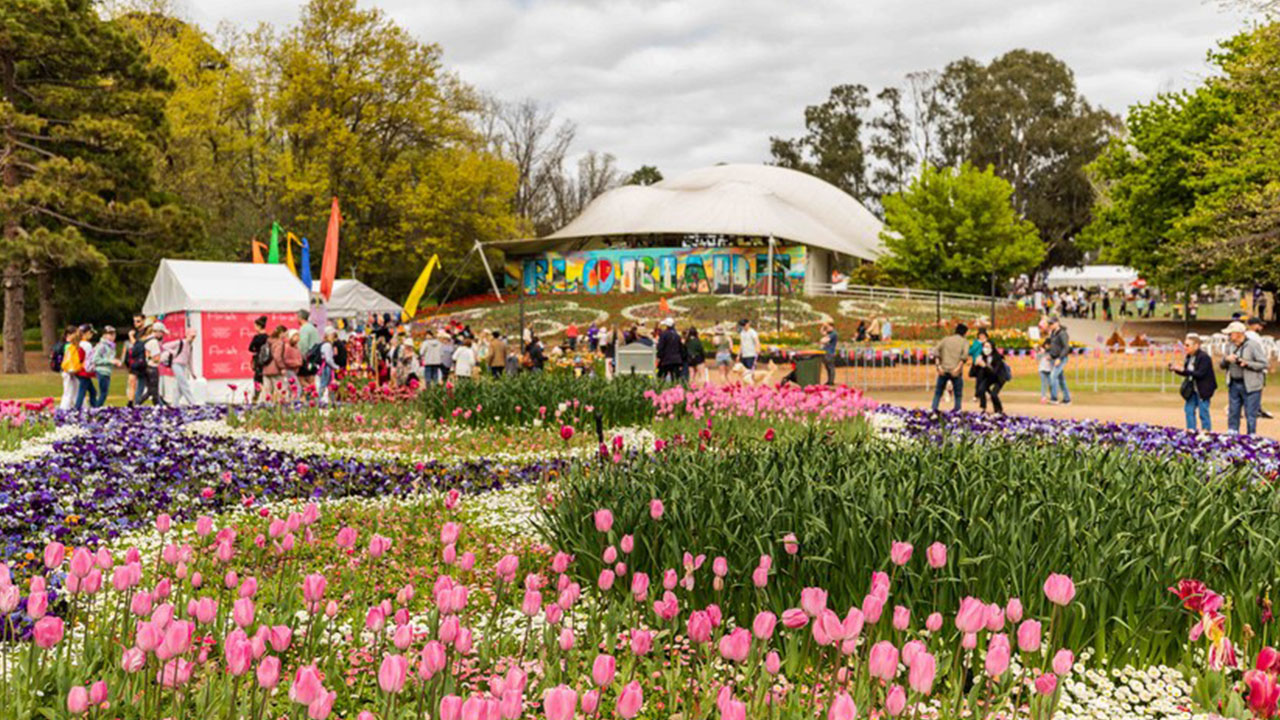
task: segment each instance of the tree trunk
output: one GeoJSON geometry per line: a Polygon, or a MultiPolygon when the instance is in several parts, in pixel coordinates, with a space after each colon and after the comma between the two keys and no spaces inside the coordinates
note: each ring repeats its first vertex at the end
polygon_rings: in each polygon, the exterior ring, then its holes
{"type": "Polygon", "coordinates": [[[14,260],[5,267],[3,276],[4,292],[4,317],[3,340],[4,372],[8,374],[26,373],[23,336],[25,313],[25,279],[21,265],[14,260]]]}
{"type": "Polygon", "coordinates": [[[55,344],[59,341],[58,322],[58,314],[54,299],[54,285],[52,272],[42,271],[37,274],[37,283],[42,347],[44,355],[49,355],[55,344]]]}

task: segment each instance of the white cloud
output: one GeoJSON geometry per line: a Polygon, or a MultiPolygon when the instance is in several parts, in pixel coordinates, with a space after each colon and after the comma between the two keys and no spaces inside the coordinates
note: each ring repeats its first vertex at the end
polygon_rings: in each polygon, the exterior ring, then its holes
{"type": "MultiPolygon", "coordinates": [[[[533,97],[552,104],[560,116],[578,123],[579,151],[593,149],[615,153],[624,169],[652,163],[668,174],[722,161],[767,161],[769,135],[793,136],[801,132],[803,106],[822,101],[833,84],[862,82],[873,90],[902,83],[905,73],[940,66],[966,55],[985,61],[1016,47],[1052,52],[1074,68],[1079,86],[1092,102],[1116,112],[1163,91],[1191,86],[1206,74],[1205,52],[1244,25],[1242,16],[1193,0],[626,0],[379,0],[378,5],[422,40],[441,44],[447,64],[469,83],[505,98],[533,97]]],[[[185,0],[189,16],[209,29],[223,19],[248,26],[261,21],[285,24],[297,18],[299,0],[185,0]]]]}

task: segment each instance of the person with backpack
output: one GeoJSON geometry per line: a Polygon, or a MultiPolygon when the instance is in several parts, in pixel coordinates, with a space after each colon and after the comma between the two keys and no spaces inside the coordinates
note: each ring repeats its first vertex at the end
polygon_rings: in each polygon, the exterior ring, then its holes
{"type": "Polygon", "coordinates": [[[264,314],[253,321],[255,332],[248,347],[251,357],[251,366],[253,374],[255,397],[258,402],[269,398],[270,393],[264,386],[264,370],[271,362],[271,349],[269,345],[270,336],[265,332],[268,319],[264,314]]]}
{"type": "Polygon", "coordinates": [[[94,384],[95,374],[89,359],[93,351],[93,346],[90,340],[93,335],[93,329],[91,325],[85,324],[78,329],[77,340],[74,350],[76,357],[74,372],[77,384],[77,390],[73,408],[78,411],[83,409],[86,397],[89,401],[89,407],[95,406],[97,399],[97,392],[94,384]]]}
{"type": "Polygon", "coordinates": [[[988,397],[996,414],[1003,414],[1003,405],[999,395],[1001,389],[1011,378],[1011,371],[1003,355],[988,339],[983,342],[979,355],[973,362],[976,379],[976,397],[982,412],[986,412],[988,397]]]}
{"type": "Polygon", "coordinates": [[[76,328],[69,326],[64,331],[64,340],[54,347],[50,355],[50,369],[61,374],[63,385],[63,390],[58,407],[63,410],[71,409],[78,386],[73,376],[67,369],[67,351],[70,346],[78,342],[75,336],[77,332],[76,328]]]}
{"type": "Polygon", "coordinates": [[[690,380],[695,384],[699,383],[699,376],[701,376],[701,384],[705,385],[710,383],[709,376],[709,370],[706,363],[706,352],[696,327],[690,326],[685,333],[685,344],[687,359],[688,376],[685,380],[690,380]]]}
{"type": "Polygon", "coordinates": [[[138,381],[140,391],[134,405],[141,407],[149,398],[156,406],[163,406],[167,405],[160,392],[159,383],[161,362],[163,357],[162,340],[167,331],[166,326],[161,322],[154,322],[142,341],[145,360],[145,367],[138,381]]]}
{"type": "Polygon", "coordinates": [[[92,407],[102,407],[105,403],[109,394],[113,369],[121,364],[116,357],[116,329],[109,325],[104,327],[103,331],[90,356],[89,365],[95,373],[97,380],[97,396],[92,407]]]}
{"type": "Polygon", "coordinates": [[[177,388],[178,397],[175,405],[181,404],[184,399],[189,406],[198,404],[191,387],[191,377],[190,366],[192,354],[192,344],[196,336],[195,329],[188,329],[184,337],[162,344],[162,364],[170,369],[174,377],[177,388]]]}
{"type": "Polygon", "coordinates": [[[130,381],[128,387],[127,403],[129,407],[136,406],[145,389],[146,373],[146,343],[149,337],[150,329],[149,324],[144,324],[131,333],[130,342],[125,352],[125,360],[129,373],[130,381]]]}
{"type": "Polygon", "coordinates": [[[269,400],[283,392],[284,370],[281,361],[288,328],[279,324],[270,334],[267,344],[267,348],[270,358],[263,368],[263,382],[262,395],[264,400],[269,400]]]}

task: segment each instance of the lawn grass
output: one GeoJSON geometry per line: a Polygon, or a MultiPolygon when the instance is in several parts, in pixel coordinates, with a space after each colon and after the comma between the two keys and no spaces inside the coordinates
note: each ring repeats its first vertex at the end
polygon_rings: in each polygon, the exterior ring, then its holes
{"type": "MultiPolygon", "coordinates": [[[[60,374],[46,371],[32,372],[25,374],[0,374],[0,399],[42,399],[46,397],[60,398],[62,393],[62,379],[60,374]]],[[[113,377],[109,397],[110,404],[124,404],[127,375],[123,373],[115,373],[113,377]]]]}

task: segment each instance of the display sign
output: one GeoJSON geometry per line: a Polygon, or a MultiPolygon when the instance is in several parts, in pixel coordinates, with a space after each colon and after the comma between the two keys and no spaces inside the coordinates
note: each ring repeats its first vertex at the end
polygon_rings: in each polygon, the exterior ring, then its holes
{"type": "MultiPolygon", "coordinates": [[[[201,331],[198,340],[202,348],[203,376],[209,380],[253,378],[252,355],[249,350],[249,345],[256,332],[253,321],[263,313],[235,313],[203,312],[201,316],[201,331]]],[[[300,326],[296,313],[266,313],[268,334],[279,325],[294,329],[300,326]]]]}

